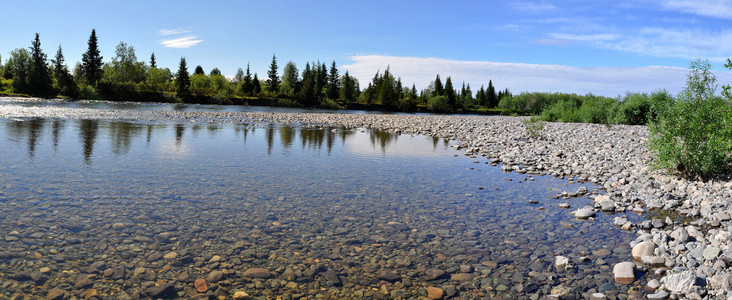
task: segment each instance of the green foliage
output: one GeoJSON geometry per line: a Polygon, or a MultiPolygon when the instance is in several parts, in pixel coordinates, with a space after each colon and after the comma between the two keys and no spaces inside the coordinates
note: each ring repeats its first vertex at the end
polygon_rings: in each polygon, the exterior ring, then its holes
{"type": "Polygon", "coordinates": [[[294,62],[290,61],[285,65],[283,70],[281,89],[282,94],[287,97],[293,98],[299,90],[299,74],[296,66],[294,62]]]}
{"type": "Polygon", "coordinates": [[[194,75],[205,75],[205,73],[203,69],[200,65],[197,65],[194,72],[194,75]]]}
{"type": "Polygon", "coordinates": [[[103,98],[99,95],[94,87],[89,84],[85,83],[80,83],[78,89],[79,95],[78,97],[82,99],[97,100],[102,100],[103,98]]]}
{"type": "Polygon", "coordinates": [[[26,48],[19,48],[11,51],[9,59],[5,69],[9,74],[3,77],[10,79],[13,79],[13,87],[16,92],[25,92],[28,88],[28,76],[29,78],[31,59],[30,54],[26,48]]]}
{"type": "Polygon", "coordinates": [[[600,97],[592,95],[587,95],[582,103],[582,104],[577,112],[581,122],[585,123],[606,124],[610,124],[614,121],[615,113],[618,103],[613,99],[605,97],[600,97]]]}
{"type": "Polygon", "coordinates": [[[657,106],[657,117],[653,119],[649,127],[651,134],[649,148],[656,155],[654,165],[670,172],[674,172],[684,177],[701,178],[730,171],[732,159],[732,106],[729,96],[725,99],[715,96],[716,78],[711,72],[711,65],[706,61],[697,60],[691,63],[691,69],[687,79],[687,86],[676,98],[657,106]]]}
{"type": "Polygon", "coordinates": [[[201,95],[206,95],[211,88],[211,80],[207,75],[203,74],[195,74],[190,77],[190,90],[192,94],[201,95]]]}
{"type": "Polygon", "coordinates": [[[359,90],[358,83],[357,79],[349,75],[348,70],[341,78],[341,83],[340,98],[347,103],[351,103],[355,102],[358,98],[359,90]]]}
{"type": "Polygon", "coordinates": [[[96,85],[102,78],[103,74],[102,66],[103,67],[102,59],[103,59],[98,48],[96,34],[94,28],[91,33],[90,37],[88,41],[88,48],[86,52],[82,55],[82,63],[84,72],[83,72],[86,77],[86,82],[92,85],[96,85]]]}
{"type": "Polygon", "coordinates": [[[522,121],[526,132],[529,137],[537,139],[542,136],[542,131],[545,125],[539,116],[534,115],[529,118],[522,121]]]}
{"type": "Polygon", "coordinates": [[[436,112],[447,112],[451,111],[451,108],[449,104],[448,105],[448,100],[446,96],[433,96],[435,97],[430,97],[428,101],[428,107],[431,111],[436,112]]]}
{"type": "MultiPolygon", "coordinates": [[[[651,115],[651,106],[652,108],[651,96],[644,93],[631,93],[629,92],[621,99],[615,119],[615,122],[619,124],[638,125],[645,125],[651,115]]],[[[653,95],[661,93],[657,92],[653,95]]]]}
{"type": "Polygon", "coordinates": [[[562,100],[552,105],[541,113],[541,118],[543,121],[556,122],[581,122],[578,112],[578,105],[575,101],[569,100],[562,100]]]}
{"type": "Polygon", "coordinates": [[[146,67],[143,62],[139,62],[136,57],[134,47],[130,46],[123,42],[120,42],[116,48],[115,55],[112,62],[104,64],[103,69],[103,80],[108,83],[121,83],[125,84],[132,83],[139,83],[145,80],[146,67]]]}
{"type": "Polygon", "coordinates": [[[166,68],[161,69],[159,68],[149,68],[145,76],[145,83],[148,89],[161,92],[167,91],[169,86],[172,75],[170,69],[166,68]]]}
{"type": "Polygon", "coordinates": [[[326,98],[320,102],[320,107],[330,109],[342,109],[343,107],[333,100],[328,98],[326,98]]]}

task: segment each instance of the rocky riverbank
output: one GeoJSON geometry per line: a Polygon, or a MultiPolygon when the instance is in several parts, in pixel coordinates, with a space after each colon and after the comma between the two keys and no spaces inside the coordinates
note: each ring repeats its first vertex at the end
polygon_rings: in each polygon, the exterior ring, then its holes
{"type": "MultiPolygon", "coordinates": [[[[633,224],[621,215],[615,219],[614,225],[638,232],[636,240],[628,242],[636,263],[619,263],[613,266],[616,284],[636,284],[642,278],[647,284],[642,287],[649,298],[724,298],[731,296],[732,274],[727,266],[732,264],[732,206],[732,181],[691,181],[667,176],[648,167],[652,158],[645,145],[649,134],[643,126],[613,126],[609,128],[603,125],[546,123],[540,139],[528,138],[521,117],[477,116],[394,115],[253,113],[149,111],[43,107],[0,106],[0,118],[29,118],[33,117],[134,120],[140,122],[205,122],[258,124],[270,122],[303,124],[307,126],[340,125],[350,128],[373,128],[396,134],[421,134],[460,141],[458,146],[466,155],[485,158],[486,162],[501,166],[504,170],[530,174],[547,174],[575,182],[586,181],[601,185],[607,193],[594,195],[595,206],[578,212],[580,214],[633,212],[650,214],[649,220],[633,224]]],[[[592,299],[640,297],[641,291],[626,288],[620,295],[606,295],[597,290],[581,295],[592,299]]],[[[263,280],[271,277],[270,271],[249,269],[246,278],[263,280]]],[[[582,261],[581,257],[557,257],[555,261],[557,269],[565,268],[569,262],[582,261]]],[[[188,254],[172,251],[157,259],[176,261],[186,258],[188,254]]],[[[429,297],[454,293],[450,290],[432,288],[425,290],[429,297]]],[[[336,283],[339,277],[330,270],[314,270],[336,283]]],[[[204,278],[213,283],[226,276],[212,271],[204,278]]],[[[114,279],[115,270],[97,266],[104,276],[114,279]]],[[[381,281],[394,282],[393,274],[384,273],[377,276],[381,281]]],[[[293,280],[312,270],[291,271],[293,280]]],[[[17,257],[17,252],[0,252],[0,258],[17,257]]],[[[270,279],[267,284],[290,284],[285,280],[270,279]]],[[[218,263],[216,257],[210,256],[201,265],[218,263]]],[[[158,288],[163,295],[169,287],[151,284],[149,288],[158,288]]],[[[444,276],[424,269],[425,276],[444,276]]],[[[464,266],[466,272],[452,274],[471,274],[472,266],[464,266]]],[[[570,296],[558,289],[552,293],[570,296]]],[[[82,286],[87,282],[80,279],[76,284],[82,286]]],[[[256,258],[261,253],[252,253],[256,258]]],[[[284,274],[288,270],[277,270],[284,274]]],[[[505,288],[516,288],[500,284],[505,288]]]]}

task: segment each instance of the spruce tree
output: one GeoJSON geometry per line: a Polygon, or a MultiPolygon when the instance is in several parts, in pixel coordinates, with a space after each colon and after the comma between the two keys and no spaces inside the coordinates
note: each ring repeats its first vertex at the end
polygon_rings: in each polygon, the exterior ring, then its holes
{"type": "Polygon", "coordinates": [[[261,92],[261,85],[256,72],[254,75],[254,76],[252,84],[252,93],[254,96],[258,96],[261,92]]]}
{"type": "Polygon", "coordinates": [[[101,79],[103,74],[102,65],[102,57],[98,48],[97,42],[97,38],[94,28],[91,33],[90,37],[88,41],[88,47],[87,52],[84,53],[82,57],[82,63],[84,74],[86,75],[87,83],[96,86],[101,79]]]}
{"type": "Polygon", "coordinates": [[[154,52],[151,54],[150,63],[150,67],[153,68],[157,68],[156,59],[154,52]]]}
{"type": "Polygon", "coordinates": [[[340,89],[341,89],[338,71],[335,61],[333,61],[330,70],[328,77],[328,84],[327,93],[328,98],[333,100],[338,99],[340,93],[340,89]]]}
{"type": "Polygon", "coordinates": [[[487,106],[490,108],[493,108],[497,106],[499,98],[497,97],[495,89],[492,83],[492,80],[489,80],[489,82],[485,97],[486,97],[487,106]]]}
{"type": "Polygon", "coordinates": [[[246,71],[241,88],[243,94],[249,96],[247,95],[251,95],[253,86],[252,83],[252,79],[253,81],[250,71],[250,66],[248,62],[246,71]]]}
{"type": "Polygon", "coordinates": [[[59,93],[66,96],[73,97],[78,97],[78,90],[73,78],[73,77],[69,72],[68,68],[65,64],[65,61],[61,46],[60,44],[55,57],[54,61],[54,76],[56,80],[59,93]]]}
{"type": "Polygon", "coordinates": [[[456,93],[454,89],[452,84],[451,77],[448,76],[445,83],[444,92],[447,99],[447,105],[453,109],[457,108],[457,100],[456,93]]]}
{"type": "Polygon", "coordinates": [[[437,96],[441,96],[445,95],[444,92],[444,88],[441,80],[439,75],[438,73],[434,82],[434,88],[433,92],[431,96],[433,97],[437,96]]]}
{"type": "Polygon", "coordinates": [[[272,60],[270,67],[268,71],[268,78],[266,82],[270,92],[274,95],[275,95],[279,92],[279,88],[280,80],[278,75],[277,74],[278,70],[277,72],[278,67],[277,64],[276,57],[274,54],[272,60]]]}
{"type": "Polygon", "coordinates": [[[53,93],[52,80],[50,76],[47,64],[47,58],[45,53],[43,53],[38,33],[37,32],[30,48],[31,50],[31,62],[29,76],[29,93],[45,96],[49,96],[53,93]]]}
{"type": "Polygon", "coordinates": [[[190,85],[190,80],[185,57],[181,57],[178,71],[176,75],[176,87],[177,87],[176,91],[178,96],[182,98],[187,97],[190,93],[189,89],[190,85]]]}
{"type": "Polygon", "coordinates": [[[310,63],[308,62],[302,74],[301,86],[298,97],[301,104],[306,105],[310,105],[315,104],[315,75],[313,70],[310,66],[310,63]]]}
{"type": "Polygon", "coordinates": [[[53,61],[54,63],[54,77],[55,77],[60,89],[62,82],[63,74],[64,72],[68,72],[64,63],[65,62],[65,58],[64,58],[61,45],[59,45],[55,58],[53,61]]]}
{"type": "Polygon", "coordinates": [[[355,99],[355,95],[354,91],[355,87],[355,82],[353,78],[349,74],[347,70],[346,73],[342,76],[341,83],[340,98],[347,103],[353,102],[355,99]]]}

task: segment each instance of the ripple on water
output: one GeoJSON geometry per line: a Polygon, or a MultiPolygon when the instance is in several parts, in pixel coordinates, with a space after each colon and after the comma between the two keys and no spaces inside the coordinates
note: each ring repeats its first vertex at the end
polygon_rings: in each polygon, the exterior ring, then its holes
{"type": "Polygon", "coordinates": [[[609,295],[628,292],[628,286],[614,286],[610,268],[614,263],[631,259],[627,243],[634,236],[612,226],[611,216],[599,213],[595,221],[577,221],[568,212],[592,202],[588,198],[552,199],[559,192],[595,187],[543,177],[500,173],[500,168],[456,154],[445,140],[421,136],[396,136],[368,130],[352,130],[334,127],[312,128],[271,125],[260,127],[238,124],[178,124],[85,120],[38,119],[16,120],[0,119],[3,163],[0,167],[0,233],[5,242],[0,243],[0,290],[5,297],[16,292],[34,294],[54,289],[68,293],[95,293],[106,296],[128,295],[190,297],[203,290],[200,279],[205,279],[208,286],[204,293],[229,296],[241,290],[253,296],[288,295],[293,298],[319,294],[345,298],[358,296],[404,298],[427,296],[427,287],[437,287],[448,296],[473,297],[502,295],[508,297],[559,292],[580,295],[589,291],[602,291],[609,295]],[[558,270],[553,263],[557,255],[568,257],[570,263],[558,270]],[[559,208],[559,203],[569,203],[571,209],[559,208]]]}

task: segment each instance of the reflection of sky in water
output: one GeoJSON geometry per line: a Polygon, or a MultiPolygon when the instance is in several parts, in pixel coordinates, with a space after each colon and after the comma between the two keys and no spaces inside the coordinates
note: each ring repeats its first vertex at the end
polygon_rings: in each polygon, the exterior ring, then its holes
{"type": "MultiPolygon", "coordinates": [[[[62,211],[72,215],[91,209],[103,217],[92,221],[91,227],[98,228],[119,214],[124,218],[139,212],[169,211],[181,231],[188,230],[201,208],[222,207],[215,217],[206,221],[211,230],[234,219],[239,221],[236,210],[249,209],[246,216],[261,217],[274,216],[303,225],[298,235],[313,237],[336,226],[355,226],[354,239],[386,234],[378,229],[392,221],[407,224],[415,235],[450,230],[454,239],[445,237],[443,247],[466,249],[460,233],[472,230],[484,232],[480,237],[466,237],[476,246],[497,249],[489,259],[496,261],[505,259],[505,252],[530,250],[550,263],[556,253],[577,257],[581,256],[577,246],[613,248],[633,238],[633,233],[621,231],[611,225],[613,216],[598,214],[598,221],[576,222],[567,209],[557,208],[559,201],[571,203],[574,208],[591,203],[587,198],[556,200],[549,197],[561,191],[576,191],[579,186],[546,177],[536,177],[535,182],[520,174],[502,174],[499,169],[460,155],[443,140],[420,136],[395,136],[368,130],[348,130],[338,127],[315,128],[268,125],[253,127],[237,124],[148,124],[113,121],[46,119],[0,120],[0,200],[13,199],[13,207],[27,214],[41,209],[62,211]],[[335,222],[342,217],[353,218],[355,224],[335,222]],[[528,200],[540,201],[538,205],[529,204],[528,200]]],[[[432,251],[433,244],[420,244],[412,247],[432,251]]],[[[0,228],[16,226],[0,217],[0,228]]],[[[611,263],[628,257],[609,257],[603,260],[611,263]]],[[[313,245],[309,239],[303,245],[313,245]]]]}

